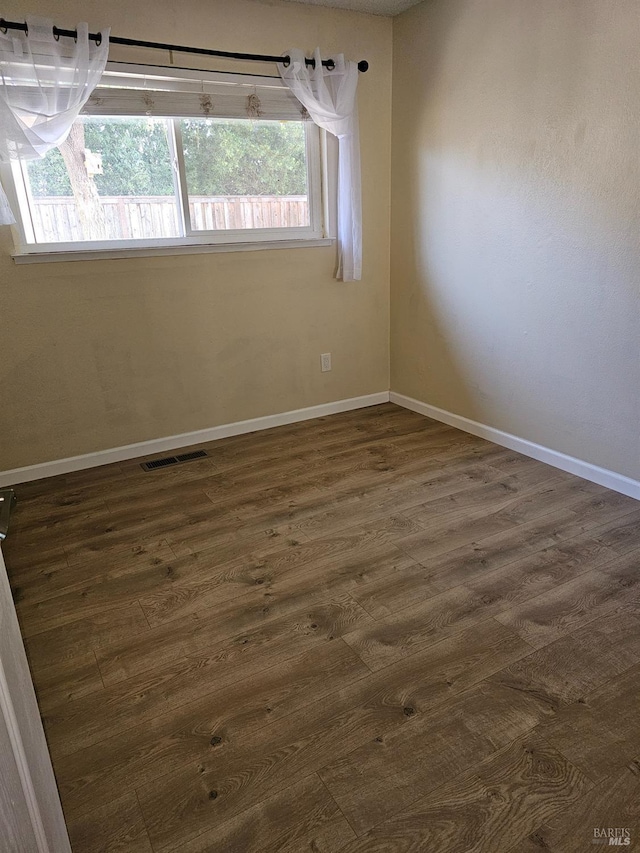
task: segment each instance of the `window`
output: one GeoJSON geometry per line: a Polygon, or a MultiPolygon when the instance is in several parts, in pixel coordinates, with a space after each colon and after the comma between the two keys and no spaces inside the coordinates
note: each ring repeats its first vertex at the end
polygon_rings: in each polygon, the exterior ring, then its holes
{"type": "Polygon", "coordinates": [[[14,162],[10,171],[21,220],[22,251],[27,253],[226,243],[234,244],[317,239],[323,237],[319,130],[306,116],[302,107],[278,80],[231,75],[213,75],[202,78],[202,72],[182,72],[180,77],[160,77],[127,69],[108,70],[64,144],[41,160],[14,162]]]}

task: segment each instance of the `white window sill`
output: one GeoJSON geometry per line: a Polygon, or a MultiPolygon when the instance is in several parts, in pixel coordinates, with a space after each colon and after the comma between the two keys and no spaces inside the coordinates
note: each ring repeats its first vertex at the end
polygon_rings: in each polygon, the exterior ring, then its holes
{"type": "Polygon", "coordinates": [[[147,257],[170,255],[228,252],[240,252],[273,249],[309,248],[331,246],[335,242],[334,238],[314,238],[316,239],[267,241],[246,243],[226,243],[165,246],[130,247],[119,249],[102,249],[24,252],[12,254],[14,262],[20,264],[78,261],[109,259],[147,257]]]}

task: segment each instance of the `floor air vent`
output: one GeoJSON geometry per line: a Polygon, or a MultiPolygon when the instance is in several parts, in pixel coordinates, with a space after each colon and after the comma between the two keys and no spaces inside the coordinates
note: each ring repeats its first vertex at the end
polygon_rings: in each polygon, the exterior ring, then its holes
{"type": "Polygon", "coordinates": [[[195,451],[177,455],[175,458],[180,462],[184,462],[205,457],[208,455],[206,451],[202,450],[197,450],[199,451],[195,451]]]}
{"type": "Polygon", "coordinates": [[[144,471],[149,471],[205,457],[208,455],[206,451],[202,450],[195,451],[154,460],[140,464],[144,471]]]}

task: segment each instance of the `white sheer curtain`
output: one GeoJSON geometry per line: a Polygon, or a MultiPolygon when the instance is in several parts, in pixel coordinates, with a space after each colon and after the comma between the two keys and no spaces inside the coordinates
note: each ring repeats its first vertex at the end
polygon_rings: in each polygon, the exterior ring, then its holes
{"type": "Polygon", "coordinates": [[[359,132],[356,93],[358,78],[358,68],[355,62],[345,61],[342,54],[334,58],[335,67],[330,69],[323,67],[319,48],[314,52],[315,67],[306,66],[304,53],[297,49],[288,51],[291,61],[288,66],[279,65],[281,77],[308,112],[314,122],[337,137],[339,142],[338,209],[338,239],[339,257],[337,278],[348,281],[361,279],[362,259],[362,213],[359,132]]]}
{"type": "MultiPolygon", "coordinates": [[[[77,40],[63,36],[57,41],[53,34],[53,21],[44,18],[27,17],[28,33],[17,31],[0,32],[0,163],[13,159],[37,159],[64,142],[75,120],[100,79],[107,61],[109,44],[109,30],[103,30],[101,43],[97,45],[88,39],[88,25],[84,23],[77,24],[77,40]]],[[[0,186],[0,224],[11,224],[15,221],[4,192],[0,186]]]]}

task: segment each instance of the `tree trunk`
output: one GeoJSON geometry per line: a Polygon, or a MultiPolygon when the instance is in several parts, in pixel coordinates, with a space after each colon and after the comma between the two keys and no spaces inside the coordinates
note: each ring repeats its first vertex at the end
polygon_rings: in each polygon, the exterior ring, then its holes
{"type": "Polygon", "coordinates": [[[76,205],[80,227],[85,240],[103,240],[107,238],[106,221],[105,216],[93,178],[88,174],[85,163],[85,137],[84,126],[81,121],[75,121],[67,138],[60,148],[68,173],[76,205]]]}

